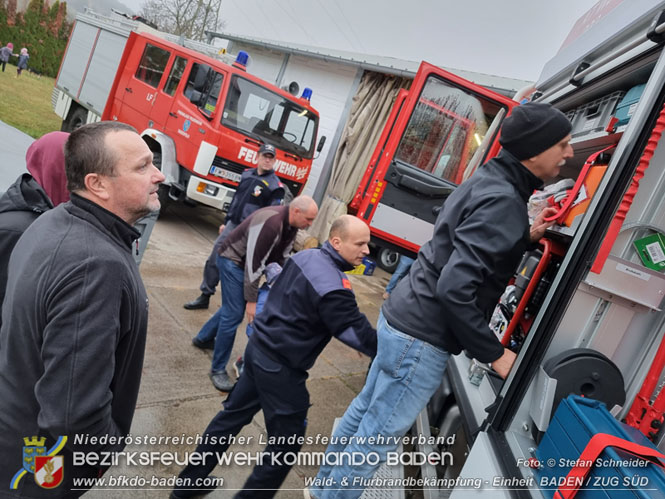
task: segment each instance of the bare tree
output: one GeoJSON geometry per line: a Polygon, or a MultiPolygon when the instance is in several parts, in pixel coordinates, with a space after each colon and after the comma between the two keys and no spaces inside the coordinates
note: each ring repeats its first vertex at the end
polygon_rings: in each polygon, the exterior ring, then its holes
{"type": "Polygon", "coordinates": [[[205,30],[220,31],[225,24],[220,18],[222,0],[145,0],[141,8],[140,14],[145,18],[154,23],[162,30],[174,34],[201,41],[205,40],[205,30]]]}

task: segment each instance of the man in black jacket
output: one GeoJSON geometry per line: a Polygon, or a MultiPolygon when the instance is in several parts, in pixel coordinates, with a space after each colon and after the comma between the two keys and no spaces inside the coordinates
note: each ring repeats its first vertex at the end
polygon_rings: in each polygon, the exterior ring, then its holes
{"type": "MultiPolygon", "coordinates": [[[[64,144],[70,134],[58,131],[48,133],[31,144],[26,153],[26,167],[29,173],[24,173],[0,197],[0,309],[4,298],[10,255],[19,238],[31,223],[35,221],[40,215],[56,206],[69,200],[69,193],[66,188],[66,181],[64,163],[64,144]]],[[[2,323],[0,314],[0,327],[2,323]]]]}
{"type": "MultiPolygon", "coordinates": [[[[228,440],[250,422],[259,410],[263,410],[268,434],[268,442],[262,463],[257,465],[236,498],[264,498],[273,497],[291,468],[289,459],[296,456],[303,443],[299,440],[305,434],[309,397],[306,387],[307,372],[333,336],[367,355],[373,356],[376,351],[376,333],[364,315],[360,313],[349,281],[344,272],[359,264],[369,252],[370,233],[366,224],[355,217],[344,215],[333,222],[328,240],[321,249],[305,250],[290,258],[270,291],[263,311],[257,315],[245,354],[245,367],[237,385],[224,403],[224,409],[215,416],[206,430],[203,439],[218,439],[216,444],[200,444],[195,451],[199,453],[211,452],[210,457],[200,464],[187,466],[179,475],[193,483],[208,476],[217,463],[215,453],[222,454],[228,447],[228,440]]],[[[202,492],[184,486],[173,491],[171,498],[191,497],[202,492]]]]}
{"type": "Polygon", "coordinates": [[[262,144],[259,150],[256,168],[249,168],[242,173],[241,179],[232,200],[224,222],[220,227],[220,234],[215,241],[212,251],[205,263],[202,282],[200,286],[201,295],[192,301],[183,305],[186,310],[208,309],[210,297],[214,294],[217,284],[220,280],[220,274],[217,265],[217,256],[224,240],[235,228],[251,214],[262,207],[282,205],[285,193],[284,186],[274,172],[276,148],[270,144],[262,144]]]}
{"type": "MultiPolygon", "coordinates": [[[[411,426],[440,383],[450,354],[459,354],[463,349],[481,362],[489,362],[501,377],[507,377],[516,355],[503,347],[488,325],[491,312],[531,241],[537,241],[551,224],[543,221],[552,211],[546,210],[538,216],[530,230],[527,212],[527,202],[534,189],[539,188],[543,180],[556,177],[565,160],[574,154],[569,143],[571,126],[564,114],[547,104],[528,103],[514,109],[512,115],[505,120],[501,133],[502,152],[483,166],[473,177],[459,186],[446,200],[436,221],[432,239],[422,246],[408,276],[399,283],[383,306],[378,325],[378,352],[363,389],[350,405],[333,436],[350,438],[350,445],[330,445],[327,451],[367,454],[375,450],[385,459],[386,453],[396,449],[397,444],[370,446],[353,437],[367,436],[402,437],[411,426]]],[[[377,467],[367,464],[357,466],[321,466],[316,484],[332,484],[324,489],[320,485],[311,489],[311,495],[317,498],[356,498],[362,494],[362,478],[371,478],[377,467]]]]}
{"type": "Polygon", "coordinates": [[[25,232],[18,242],[11,256],[0,338],[0,429],[0,497],[75,497],[83,493],[73,479],[99,477],[106,469],[102,467],[74,464],[72,452],[114,452],[124,449],[123,437],[129,433],[136,404],[142,369],[148,318],[148,299],[132,255],[132,247],[139,234],[132,226],[138,219],[160,207],[157,191],[164,176],[152,163],[152,153],[133,128],[118,122],[101,122],[83,126],[71,134],[65,146],[65,169],[72,200],[41,215],[25,232]]]}

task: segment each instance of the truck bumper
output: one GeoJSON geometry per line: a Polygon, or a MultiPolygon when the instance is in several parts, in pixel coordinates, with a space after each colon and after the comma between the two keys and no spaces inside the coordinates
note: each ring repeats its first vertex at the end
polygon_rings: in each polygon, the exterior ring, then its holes
{"type": "Polygon", "coordinates": [[[236,190],[192,175],[188,180],[186,193],[188,198],[200,203],[222,210],[228,207],[236,190]]]}

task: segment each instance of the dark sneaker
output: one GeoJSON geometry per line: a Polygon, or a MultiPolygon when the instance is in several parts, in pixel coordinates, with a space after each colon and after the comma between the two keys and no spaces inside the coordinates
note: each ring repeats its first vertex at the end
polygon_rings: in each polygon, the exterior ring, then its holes
{"type": "Polygon", "coordinates": [[[210,378],[215,388],[220,391],[227,392],[231,391],[236,383],[230,379],[230,377],[226,371],[223,371],[218,373],[210,373],[210,378]]]}
{"type": "Polygon", "coordinates": [[[214,338],[210,340],[206,341],[202,341],[200,340],[196,337],[195,336],[192,340],[192,344],[196,347],[203,350],[214,350],[215,343],[215,339],[214,338]]]}
{"type": "Polygon", "coordinates": [[[244,365],[244,361],[242,357],[242,356],[236,360],[233,367],[237,378],[239,378],[243,371],[244,365]]]}
{"type": "Polygon", "coordinates": [[[202,309],[208,309],[209,307],[210,295],[202,294],[194,300],[185,304],[184,303],[184,308],[189,310],[202,309]]]}

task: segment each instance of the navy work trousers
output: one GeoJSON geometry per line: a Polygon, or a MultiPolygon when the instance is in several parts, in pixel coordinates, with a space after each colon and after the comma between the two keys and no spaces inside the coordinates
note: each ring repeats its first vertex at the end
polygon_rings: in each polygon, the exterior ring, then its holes
{"type": "MultiPolygon", "coordinates": [[[[204,433],[204,442],[195,449],[200,453],[208,452],[220,454],[228,449],[228,437],[238,434],[243,427],[251,422],[257,412],[263,409],[268,438],[268,444],[263,451],[268,455],[254,469],[236,498],[272,498],[285,479],[291,467],[280,458],[274,460],[270,457],[298,453],[301,447],[298,443],[287,443],[290,436],[293,442],[305,434],[306,417],[309,406],[309,395],[305,384],[307,373],[300,371],[292,370],[268,355],[258,346],[253,334],[245,351],[245,367],[242,375],[224,403],[224,409],[213,418],[204,433]],[[207,435],[223,439],[225,443],[213,445],[206,444],[205,439],[207,435]]],[[[215,467],[217,460],[215,456],[199,466],[188,465],[180,474],[182,478],[189,477],[191,482],[209,475],[215,467]]],[[[178,497],[187,497],[201,493],[195,490],[176,490],[178,497]]]]}

